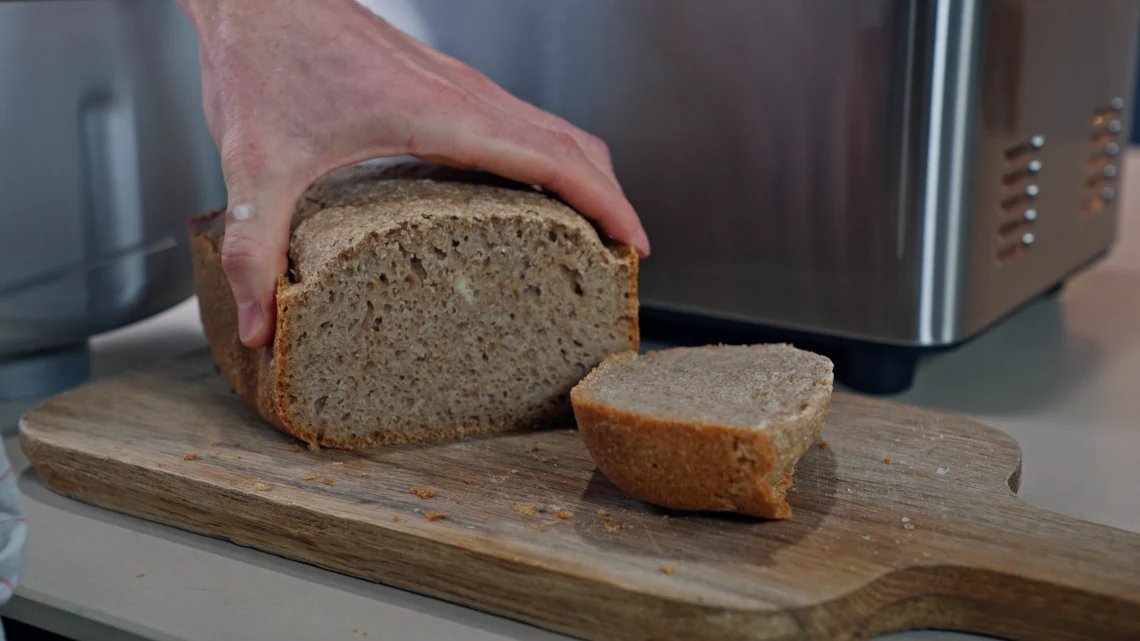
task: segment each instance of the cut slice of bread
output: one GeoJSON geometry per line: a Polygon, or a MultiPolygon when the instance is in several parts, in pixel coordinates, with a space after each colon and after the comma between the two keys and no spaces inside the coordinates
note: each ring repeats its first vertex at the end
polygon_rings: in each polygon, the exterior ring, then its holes
{"type": "Polygon", "coordinates": [[[638,346],[637,253],[630,247],[604,243],[593,226],[564,203],[538,191],[484,174],[421,164],[394,166],[360,165],[332,173],[311,187],[298,205],[289,249],[290,275],[278,280],[276,334],[272,347],[252,350],[241,345],[236,328],[236,308],[221,262],[222,236],[205,228],[218,225],[220,212],[195,222],[192,243],[197,293],[205,332],[216,362],[237,393],[266,420],[314,447],[357,448],[545,426],[559,420],[572,420],[569,390],[606,357],[638,346]]]}
{"type": "Polygon", "coordinates": [[[794,466],[818,437],[827,418],[833,386],[833,366],[828,358],[787,345],[769,345],[678,348],[645,354],[627,353],[610,357],[572,390],[572,401],[580,433],[590,455],[604,475],[625,492],[648,503],[677,510],[726,511],[774,519],[788,518],[792,512],[784,496],[791,484],[794,466]]]}

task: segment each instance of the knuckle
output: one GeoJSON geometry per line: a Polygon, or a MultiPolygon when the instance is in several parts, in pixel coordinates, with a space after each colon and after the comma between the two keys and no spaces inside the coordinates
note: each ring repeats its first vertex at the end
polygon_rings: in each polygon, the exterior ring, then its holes
{"type": "Polygon", "coordinates": [[[221,259],[223,270],[230,278],[239,277],[254,270],[267,259],[267,248],[253,237],[237,231],[229,231],[224,238],[221,254],[221,259]]]}

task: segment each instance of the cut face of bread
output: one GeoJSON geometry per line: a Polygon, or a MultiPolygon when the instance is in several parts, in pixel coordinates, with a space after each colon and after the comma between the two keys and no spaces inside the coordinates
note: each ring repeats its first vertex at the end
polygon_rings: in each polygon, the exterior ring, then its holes
{"type": "Polygon", "coordinates": [[[202,323],[217,362],[238,393],[267,420],[312,445],[353,448],[536,427],[570,417],[569,389],[607,356],[637,346],[636,254],[631,248],[606,246],[591,225],[563,203],[534,190],[442,168],[426,175],[366,166],[336,172],[313,187],[299,206],[290,245],[291,278],[279,282],[276,334],[272,350],[247,350],[236,334],[236,309],[219,260],[222,240],[203,233],[193,239],[202,323]]]}
{"type": "Polygon", "coordinates": [[[769,518],[788,518],[792,512],[784,497],[797,462],[820,434],[829,410],[833,383],[832,362],[827,358],[786,345],[754,345],[670,349],[641,356],[633,352],[610,357],[572,390],[573,406],[581,436],[593,461],[614,484],[634,497],[659,506],[681,510],[728,511],[769,518]]]}

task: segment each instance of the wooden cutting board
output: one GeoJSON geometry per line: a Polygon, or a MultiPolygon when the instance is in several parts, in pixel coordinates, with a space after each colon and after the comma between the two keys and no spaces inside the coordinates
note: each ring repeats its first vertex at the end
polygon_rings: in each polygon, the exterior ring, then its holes
{"type": "Polygon", "coordinates": [[[445,599],[587,639],[676,640],[866,639],[882,633],[924,627],[980,632],[1012,639],[1140,639],[1140,535],[1083,522],[1031,507],[1014,496],[1020,472],[1020,450],[1009,436],[969,420],[890,403],[837,394],[823,439],[800,463],[791,497],[794,517],[781,523],[729,516],[664,512],[627,497],[597,472],[573,429],[563,429],[376,450],[365,453],[305,450],[249,413],[218,375],[207,353],[198,352],[146,371],[92,384],[46,403],[28,414],[20,425],[23,448],[50,489],[83,501],[366,579],[445,599]],[[409,488],[432,488],[435,496],[419,498],[409,488]]]}

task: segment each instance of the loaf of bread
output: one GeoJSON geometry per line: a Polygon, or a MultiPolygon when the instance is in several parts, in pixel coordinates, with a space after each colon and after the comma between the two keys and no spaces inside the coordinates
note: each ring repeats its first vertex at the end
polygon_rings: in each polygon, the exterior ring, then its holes
{"type": "Polygon", "coordinates": [[[677,510],[726,511],[773,519],[789,518],[792,511],[784,496],[792,481],[794,467],[822,431],[830,406],[833,383],[832,362],[827,358],[786,345],[679,347],[642,356],[632,353],[611,356],[571,391],[579,431],[590,455],[604,475],[627,494],[652,504],[677,510]]]}
{"type": "Polygon", "coordinates": [[[592,225],[561,201],[528,186],[511,183],[481,172],[459,171],[422,163],[396,166],[360,165],[335,172],[311,186],[298,205],[291,235],[289,274],[278,279],[275,339],[270,348],[246,349],[238,338],[235,305],[221,263],[222,234],[215,230],[221,211],[193,223],[192,242],[196,287],[205,333],[219,369],[243,400],[267,421],[310,445],[349,449],[538,427],[572,418],[569,391],[608,355],[638,348],[637,256],[633,248],[604,241],[592,225]]]}

